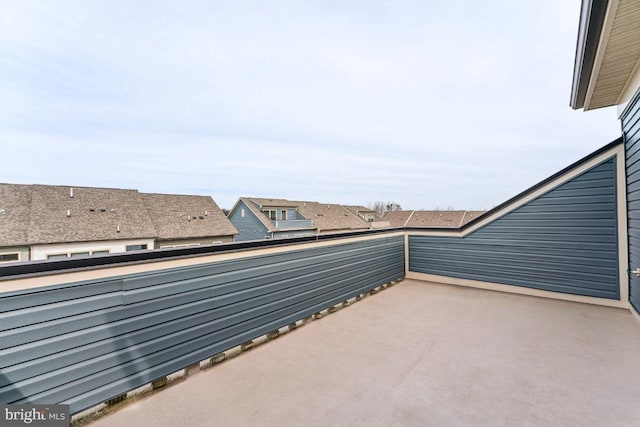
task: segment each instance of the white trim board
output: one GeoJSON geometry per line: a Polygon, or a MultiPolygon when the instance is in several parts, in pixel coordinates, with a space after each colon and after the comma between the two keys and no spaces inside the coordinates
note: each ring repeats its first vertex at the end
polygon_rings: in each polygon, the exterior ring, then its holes
{"type": "Polygon", "coordinates": [[[413,272],[408,272],[405,278],[429,282],[482,289],[510,293],[553,299],[591,304],[625,309],[629,309],[628,302],[603,298],[576,295],[559,292],[541,290],[525,287],[464,279],[413,272]]]}

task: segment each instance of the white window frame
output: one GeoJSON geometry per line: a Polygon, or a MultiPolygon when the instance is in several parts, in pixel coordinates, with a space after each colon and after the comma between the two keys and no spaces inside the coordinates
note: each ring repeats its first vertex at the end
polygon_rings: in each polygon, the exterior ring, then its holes
{"type": "Polygon", "coordinates": [[[273,221],[277,220],[277,209],[262,209],[261,211],[265,216],[266,214],[267,218],[273,221]],[[273,218],[271,217],[271,213],[273,213],[273,218]]]}
{"type": "MultiPolygon", "coordinates": [[[[71,254],[82,253],[89,253],[88,257],[93,257],[95,252],[107,252],[107,254],[111,254],[111,250],[108,248],[104,248],[106,249],[95,249],[78,251],[56,252],[46,253],[44,254],[45,258],[45,260],[49,260],[49,256],[57,256],[64,255],[68,259],[72,258],[71,254]]],[[[99,254],[102,255],[106,255],[104,254],[99,254]]]]}
{"type": "Polygon", "coordinates": [[[19,252],[11,251],[13,252],[0,252],[0,255],[12,255],[16,254],[18,255],[18,259],[16,260],[0,261],[0,263],[11,262],[17,262],[21,261],[21,252],[17,251],[19,252]]]}
{"type": "Polygon", "coordinates": [[[189,247],[200,246],[200,243],[189,243],[185,244],[167,245],[164,245],[160,246],[160,249],[175,248],[180,248],[189,247]]]}
{"type": "Polygon", "coordinates": [[[125,245],[125,252],[135,252],[149,250],[149,244],[147,243],[138,243],[140,244],[135,244],[125,245]],[[127,248],[132,246],[146,246],[146,248],[138,249],[129,249],[127,248]]]}

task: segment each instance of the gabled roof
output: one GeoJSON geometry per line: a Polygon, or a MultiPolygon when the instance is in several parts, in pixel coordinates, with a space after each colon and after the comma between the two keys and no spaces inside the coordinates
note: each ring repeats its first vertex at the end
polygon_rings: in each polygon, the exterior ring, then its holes
{"type": "Polygon", "coordinates": [[[292,207],[294,208],[305,202],[301,201],[292,201],[284,199],[259,198],[247,198],[254,202],[254,203],[258,204],[260,209],[267,208],[281,208],[292,207]]]}
{"type": "Polygon", "coordinates": [[[207,196],[147,193],[140,193],[159,239],[178,239],[232,235],[238,234],[238,232],[211,197],[207,196]]]}
{"type": "Polygon", "coordinates": [[[0,184],[0,209],[5,210],[0,216],[0,246],[21,245],[152,238],[179,238],[237,234],[232,225],[223,223],[228,221],[210,197],[142,194],[132,189],[124,189],[39,185],[0,184]],[[179,203],[189,211],[207,206],[211,212],[212,221],[205,221],[213,227],[172,226],[175,220],[174,211],[179,203]]]}
{"type": "Polygon", "coordinates": [[[103,188],[33,185],[28,240],[28,244],[69,242],[115,240],[141,238],[153,238],[156,233],[139,193],[135,190],[130,190],[103,188]]]}
{"type": "Polygon", "coordinates": [[[407,210],[405,211],[392,211],[385,214],[384,219],[390,222],[391,227],[415,227],[438,228],[458,228],[475,219],[487,211],[442,210],[407,210]]]}
{"type": "Polygon", "coordinates": [[[371,224],[341,205],[335,204],[324,204],[316,202],[305,202],[298,207],[298,211],[307,219],[312,219],[319,232],[325,231],[352,230],[356,230],[369,229],[371,224]]]}
{"type": "Polygon", "coordinates": [[[343,207],[350,211],[352,213],[356,215],[360,216],[360,214],[369,213],[373,213],[375,218],[375,221],[382,221],[382,219],[377,213],[375,210],[359,205],[343,205],[343,207]]]}
{"type": "Polygon", "coordinates": [[[389,221],[391,227],[404,227],[407,221],[414,211],[412,210],[402,210],[400,211],[392,211],[386,212],[384,216],[384,220],[389,221]]]}
{"type": "MultiPolygon", "coordinates": [[[[319,233],[323,231],[344,230],[361,230],[370,228],[370,224],[346,207],[338,204],[327,204],[309,201],[295,201],[283,199],[244,197],[240,197],[230,212],[234,212],[238,207],[240,202],[243,202],[270,232],[280,231],[261,211],[261,209],[274,208],[295,208],[302,217],[313,222],[311,229],[317,229],[319,233]]],[[[358,207],[368,211],[368,209],[363,207],[358,207]]],[[[311,227],[303,227],[308,230],[311,227]]]]}
{"type": "Polygon", "coordinates": [[[626,101],[623,96],[640,62],[640,0],[582,0],[581,14],[578,33],[570,104],[572,108],[588,110],[620,104],[626,101]]]}
{"type": "Polygon", "coordinates": [[[444,228],[458,228],[461,224],[466,211],[461,211],[447,210],[445,211],[415,211],[413,215],[409,219],[406,226],[415,227],[444,228]]]}
{"type": "Polygon", "coordinates": [[[466,211],[461,223],[461,227],[462,226],[474,220],[487,212],[488,211],[466,211]]]}

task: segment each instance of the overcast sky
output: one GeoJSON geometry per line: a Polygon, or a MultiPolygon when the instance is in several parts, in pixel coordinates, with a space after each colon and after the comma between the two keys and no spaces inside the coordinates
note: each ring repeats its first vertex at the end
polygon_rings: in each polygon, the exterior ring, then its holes
{"type": "Polygon", "coordinates": [[[569,103],[580,0],[500,1],[374,1],[58,1],[0,0],[0,182],[132,188],[150,192],[212,195],[221,207],[231,207],[239,196],[273,197],[364,205],[375,200],[395,201],[410,209],[432,208],[490,209],[621,135],[614,108],[586,113],[569,109],[569,103]]]}

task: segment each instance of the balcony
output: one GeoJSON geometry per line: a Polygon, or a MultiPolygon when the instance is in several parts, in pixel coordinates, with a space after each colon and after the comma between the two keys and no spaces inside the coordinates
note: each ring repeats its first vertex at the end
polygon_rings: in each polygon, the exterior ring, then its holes
{"type": "Polygon", "coordinates": [[[271,220],[272,224],[279,230],[289,230],[298,229],[313,228],[313,220],[308,220],[271,220]]]}
{"type": "Polygon", "coordinates": [[[617,309],[410,280],[406,280],[379,293],[312,323],[203,371],[199,375],[143,398],[93,423],[93,427],[203,425],[353,426],[540,425],[635,425],[640,417],[640,371],[635,369],[640,351],[640,329],[628,312],[617,309]]]}
{"type": "MultiPolygon", "coordinates": [[[[640,328],[628,310],[441,284],[401,277],[421,277],[429,247],[424,245],[426,231],[381,230],[337,235],[116,255],[102,259],[74,259],[5,268],[8,273],[0,284],[0,403],[65,403],[78,415],[88,408],[118,408],[124,398],[124,409],[97,421],[95,426],[205,424],[213,419],[216,425],[300,425],[359,425],[571,424],[572,419],[591,424],[625,425],[639,418],[640,371],[634,369],[640,349],[640,328]],[[124,396],[139,393],[152,393],[143,400],[124,396]],[[211,367],[214,363],[240,352],[239,356],[211,367]],[[195,376],[185,381],[171,379],[195,376]]],[[[536,289],[522,289],[535,295],[536,289]]]]}

